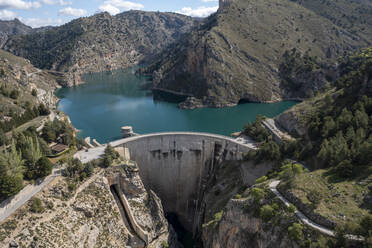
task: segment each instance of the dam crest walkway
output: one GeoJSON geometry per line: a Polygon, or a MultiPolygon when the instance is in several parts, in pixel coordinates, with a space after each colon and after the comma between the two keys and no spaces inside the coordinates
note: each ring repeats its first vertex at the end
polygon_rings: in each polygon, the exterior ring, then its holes
{"type": "MultiPolygon", "coordinates": [[[[227,136],[217,134],[198,132],[160,132],[158,133],[153,133],[141,135],[120,139],[109,143],[110,146],[116,147],[135,141],[148,138],[166,136],[190,136],[210,138],[218,140],[222,140],[227,141],[240,146],[250,149],[257,149],[257,143],[248,137],[240,138],[235,139],[227,136]]],[[[90,162],[90,161],[101,158],[107,145],[105,145],[96,148],[92,148],[86,151],[80,151],[76,153],[74,157],[80,159],[84,163],[90,162]]]]}

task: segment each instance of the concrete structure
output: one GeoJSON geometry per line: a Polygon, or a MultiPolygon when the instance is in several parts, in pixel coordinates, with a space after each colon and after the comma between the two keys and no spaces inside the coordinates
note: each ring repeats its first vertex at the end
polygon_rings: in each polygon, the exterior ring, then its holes
{"type": "Polygon", "coordinates": [[[91,138],[90,137],[86,137],[84,140],[84,141],[87,145],[89,148],[94,148],[94,147],[91,143],[91,138]]]}
{"type": "MultiPolygon", "coordinates": [[[[131,208],[122,188],[122,183],[120,179],[120,173],[113,178],[108,178],[108,180],[110,187],[113,192],[114,197],[118,197],[118,199],[115,199],[120,207],[120,204],[123,208],[124,213],[122,213],[122,215],[124,223],[128,229],[128,230],[133,237],[137,236],[143,241],[147,244],[149,243],[148,233],[141,228],[136,221],[133,214],[131,210],[131,208]]],[[[141,243],[139,242],[137,241],[137,243],[141,243]]]]}
{"type": "Polygon", "coordinates": [[[252,144],[244,144],[225,136],[202,133],[175,132],[171,133],[162,133],[137,136],[116,141],[110,143],[114,148],[123,147],[129,149],[131,160],[136,161],[139,167],[141,178],[146,188],[154,191],[161,199],[164,206],[165,212],[177,213],[180,221],[189,231],[194,230],[198,224],[196,219],[202,194],[201,190],[210,177],[214,172],[215,168],[223,161],[230,160],[241,160],[244,154],[248,152],[252,148],[252,144]]]}
{"type": "Polygon", "coordinates": [[[280,144],[283,141],[294,141],[295,139],[288,134],[280,130],[277,126],[274,119],[273,119],[268,118],[264,120],[263,119],[262,124],[267,131],[272,135],[274,141],[280,144]]]}
{"type": "Polygon", "coordinates": [[[130,126],[125,126],[121,128],[121,132],[123,137],[125,138],[130,137],[134,135],[133,130],[134,129],[130,126]]]}
{"type": "Polygon", "coordinates": [[[92,143],[95,147],[98,147],[102,146],[95,138],[94,140],[93,138],[92,143]]]}

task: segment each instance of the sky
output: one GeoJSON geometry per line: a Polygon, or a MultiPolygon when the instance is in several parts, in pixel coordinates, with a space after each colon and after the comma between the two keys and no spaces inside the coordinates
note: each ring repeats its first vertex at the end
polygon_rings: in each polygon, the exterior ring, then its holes
{"type": "Polygon", "coordinates": [[[196,17],[205,17],[216,11],[218,7],[218,0],[0,0],[0,20],[11,20],[17,18],[26,24],[32,27],[38,27],[52,25],[54,26],[61,25],[75,18],[89,16],[101,12],[106,11],[113,15],[133,9],[148,11],[164,11],[175,12],[196,17]]]}

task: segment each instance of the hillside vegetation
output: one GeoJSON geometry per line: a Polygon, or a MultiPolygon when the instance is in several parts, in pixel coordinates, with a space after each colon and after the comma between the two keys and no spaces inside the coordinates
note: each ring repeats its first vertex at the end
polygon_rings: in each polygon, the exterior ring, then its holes
{"type": "Polygon", "coordinates": [[[340,76],[336,81],[335,86],[300,104],[276,118],[276,122],[282,127],[297,137],[297,141],[291,142],[284,142],[279,145],[272,141],[270,136],[260,124],[261,118],[252,124],[248,124],[245,131],[263,142],[259,151],[248,154],[247,158],[254,159],[258,161],[266,160],[279,161],[280,170],[269,174],[269,178],[278,177],[282,180],[280,191],[302,211],[323,225],[336,230],[337,239],[331,247],[347,247],[353,243],[344,238],[345,234],[356,234],[365,237],[362,247],[369,247],[372,243],[372,207],[372,110],[372,49],[368,48],[342,60],[339,65],[340,76]],[[302,166],[286,160],[288,158],[303,162],[312,170],[308,172],[303,170],[302,166]]]}
{"type": "Polygon", "coordinates": [[[62,26],[50,29],[44,32],[20,36],[12,36],[5,45],[4,49],[30,60],[32,64],[39,68],[62,72],[66,72],[68,80],[66,85],[70,85],[81,83],[81,77],[83,73],[103,71],[127,67],[137,63],[158,52],[169,44],[175,41],[184,33],[190,29],[194,22],[192,18],[177,14],[169,13],[134,11],[129,11],[111,17],[108,13],[102,13],[89,17],[76,19],[62,26]]]}
{"type": "Polygon", "coordinates": [[[58,100],[54,95],[54,91],[58,84],[55,77],[43,71],[37,69],[27,60],[13,55],[0,49],[0,129],[5,132],[9,132],[13,128],[22,124],[44,113],[46,113],[48,108],[54,109],[58,100]]]}
{"type": "Polygon", "coordinates": [[[242,100],[265,102],[278,101],[282,99],[301,98],[307,97],[333,79],[332,67],[327,66],[328,62],[332,63],[335,59],[356,49],[370,45],[372,25],[367,25],[372,18],[371,5],[362,1],[351,1],[353,8],[346,9],[349,15],[359,16],[359,12],[363,10],[364,15],[353,23],[353,27],[339,24],[335,18],[318,11],[324,9],[330,9],[328,2],[332,2],[334,16],[342,15],[345,11],[344,1],[316,1],[310,6],[317,5],[313,8],[300,4],[295,1],[281,0],[247,1],[237,0],[208,18],[205,22],[194,29],[179,42],[173,45],[173,49],[164,51],[160,58],[141,72],[152,74],[155,88],[193,96],[203,103],[198,105],[219,107],[237,104],[242,100]],[[287,59],[293,54],[310,62],[310,66],[304,67],[289,63],[288,67],[296,67],[302,70],[293,72],[293,81],[306,89],[298,91],[294,88],[289,87],[280,74],[281,65],[288,62],[297,63],[298,60],[287,59]],[[359,28],[358,32],[353,31],[359,28]]]}

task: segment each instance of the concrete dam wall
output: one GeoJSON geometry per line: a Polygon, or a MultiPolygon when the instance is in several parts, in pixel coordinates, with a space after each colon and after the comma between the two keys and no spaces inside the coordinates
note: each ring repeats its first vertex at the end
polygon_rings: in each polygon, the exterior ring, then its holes
{"type": "Polygon", "coordinates": [[[166,212],[177,213],[181,223],[190,231],[194,230],[196,216],[202,188],[204,183],[206,182],[216,166],[223,161],[230,160],[241,160],[244,153],[247,153],[253,147],[248,144],[243,144],[227,137],[218,135],[201,133],[184,133],[166,133],[152,134],[133,137],[120,140],[110,143],[114,147],[121,147],[128,148],[130,153],[131,159],[137,162],[140,169],[140,176],[146,188],[152,190],[161,198],[166,212]]]}

